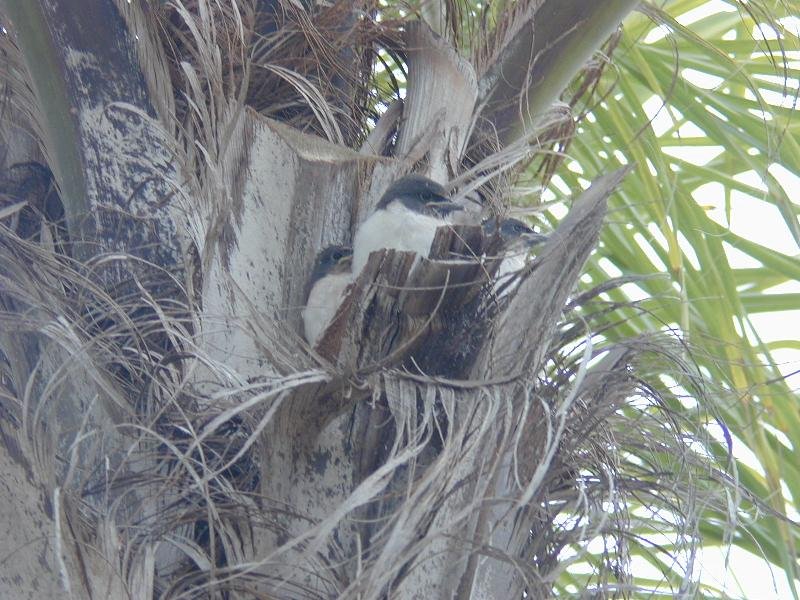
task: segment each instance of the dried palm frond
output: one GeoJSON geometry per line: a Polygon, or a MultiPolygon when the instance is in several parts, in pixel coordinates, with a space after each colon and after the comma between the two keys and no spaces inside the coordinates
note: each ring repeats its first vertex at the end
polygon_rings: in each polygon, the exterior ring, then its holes
{"type": "Polygon", "coordinates": [[[254,507],[252,495],[258,484],[257,439],[263,426],[241,411],[255,404],[261,406],[309,379],[295,376],[276,386],[271,382],[243,393],[257,398],[231,407],[218,397],[215,412],[210,417],[199,400],[206,396],[187,384],[187,377],[200,363],[211,364],[194,342],[191,309],[180,302],[180,295],[160,299],[150,296],[132,257],[100,256],[88,268],[47,246],[45,239],[24,239],[0,224],[0,341],[4,395],[0,405],[17,425],[19,440],[41,476],[59,482],[60,498],[73,514],[72,526],[78,542],[98,548],[109,566],[131,587],[149,580],[156,590],[187,586],[181,579],[185,564],[222,566],[242,560],[242,540],[247,540],[247,511],[254,507]],[[97,266],[107,261],[130,263],[133,288],[124,282],[116,293],[95,282],[97,266]],[[39,347],[44,362],[32,366],[23,348],[39,347]],[[59,428],[51,426],[57,413],[59,423],[70,435],[59,435],[59,428]],[[100,398],[83,395],[84,390],[95,389],[100,398]]]}
{"type": "Polygon", "coordinates": [[[202,89],[207,101],[213,96],[235,98],[258,113],[287,122],[299,129],[318,133],[333,141],[353,146],[364,138],[374,99],[369,84],[377,43],[396,37],[396,25],[371,19],[379,4],[373,0],[354,3],[341,0],[309,7],[287,0],[242,0],[224,5],[210,3],[204,0],[150,4],[150,16],[158,27],[161,42],[168,58],[179,123],[194,109],[188,99],[202,89]],[[198,76],[195,84],[185,81],[186,63],[198,76]]]}

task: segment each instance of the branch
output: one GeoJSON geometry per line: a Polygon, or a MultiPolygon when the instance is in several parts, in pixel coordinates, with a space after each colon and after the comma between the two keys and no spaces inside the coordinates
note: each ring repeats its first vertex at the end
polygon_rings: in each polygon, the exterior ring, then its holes
{"type": "Polygon", "coordinates": [[[505,145],[522,136],[560,96],[569,83],[626,16],[639,4],[639,0],[546,0],[534,11],[530,11],[524,24],[516,26],[516,31],[481,78],[479,104],[483,106],[481,120],[492,124],[501,142],[505,145]]]}

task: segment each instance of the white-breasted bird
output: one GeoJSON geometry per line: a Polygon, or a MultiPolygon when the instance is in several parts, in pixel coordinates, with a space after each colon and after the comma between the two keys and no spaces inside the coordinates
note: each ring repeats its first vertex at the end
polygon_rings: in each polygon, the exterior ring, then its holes
{"type": "Polygon", "coordinates": [[[356,232],[353,241],[353,272],[357,276],[366,263],[371,252],[386,248],[415,252],[421,256],[428,257],[437,228],[452,223],[451,214],[462,209],[459,205],[449,201],[446,190],[439,184],[423,176],[412,174],[401,178],[392,184],[379,201],[374,212],[363,222],[356,232]]]}
{"type": "Polygon", "coordinates": [[[499,236],[501,241],[501,250],[504,257],[495,273],[494,292],[504,296],[517,286],[516,282],[511,282],[517,273],[524,268],[528,260],[530,251],[534,246],[548,240],[547,236],[536,232],[522,221],[512,218],[506,218],[498,223],[496,219],[491,219],[483,224],[484,233],[488,236],[499,236]]]}
{"type": "Polygon", "coordinates": [[[305,339],[314,347],[327,329],[335,317],[343,299],[345,290],[349,286],[353,279],[351,268],[352,262],[352,251],[349,247],[341,246],[329,246],[318,255],[310,281],[310,289],[306,305],[302,313],[305,339]]]}

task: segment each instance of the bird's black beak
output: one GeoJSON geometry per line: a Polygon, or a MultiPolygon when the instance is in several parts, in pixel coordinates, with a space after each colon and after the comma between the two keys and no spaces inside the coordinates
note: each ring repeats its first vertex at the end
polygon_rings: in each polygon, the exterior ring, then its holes
{"type": "Polygon", "coordinates": [[[460,211],[464,209],[459,204],[446,200],[429,202],[424,205],[429,210],[441,216],[446,216],[454,212],[460,211]]]}
{"type": "Polygon", "coordinates": [[[533,233],[525,233],[522,237],[527,241],[530,246],[534,246],[546,242],[550,237],[544,234],[537,233],[531,232],[533,233]]]}

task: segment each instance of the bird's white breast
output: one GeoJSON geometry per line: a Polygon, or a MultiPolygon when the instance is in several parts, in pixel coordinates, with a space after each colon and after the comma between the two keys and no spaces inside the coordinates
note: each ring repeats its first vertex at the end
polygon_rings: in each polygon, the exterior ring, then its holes
{"type": "Polygon", "coordinates": [[[448,221],[412,211],[399,202],[391,202],[386,209],[376,211],[357,229],[353,242],[353,271],[357,276],[366,263],[370,253],[385,248],[417,252],[420,256],[428,257],[436,230],[440,226],[446,225],[448,221]]]}
{"type": "Polygon", "coordinates": [[[499,293],[501,298],[505,296],[518,286],[519,281],[511,283],[512,278],[521,270],[524,268],[527,262],[527,253],[523,252],[515,252],[505,257],[501,262],[495,274],[495,282],[493,287],[494,293],[499,293]]]}
{"type": "Polygon", "coordinates": [[[523,253],[515,253],[504,258],[500,264],[496,273],[498,279],[514,274],[524,268],[526,263],[527,255],[523,253]]]}
{"type": "Polygon", "coordinates": [[[334,318],[343,299],[345,290],[352,280],[352,275],[343,273],[329,275],[322,278],[314,284],[309,294],[307,304],[302,313],[305,338],[314,347],[334,318]]]}

